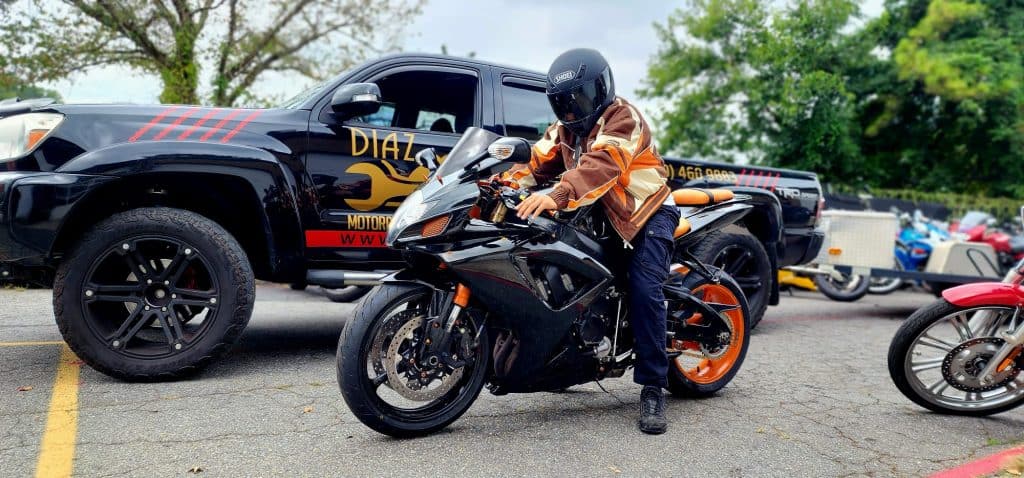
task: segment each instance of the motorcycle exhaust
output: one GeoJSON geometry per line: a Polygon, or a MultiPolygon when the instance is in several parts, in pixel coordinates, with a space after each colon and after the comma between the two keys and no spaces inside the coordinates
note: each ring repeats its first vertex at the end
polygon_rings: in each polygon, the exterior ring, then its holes
{"type": "Polygon", "coordinates": [[[351,286],[377,286],[389,274],[385,272],[338,271],[340,270],[308,270],[306,278],[307,284],[336,288],[351,286]]]}

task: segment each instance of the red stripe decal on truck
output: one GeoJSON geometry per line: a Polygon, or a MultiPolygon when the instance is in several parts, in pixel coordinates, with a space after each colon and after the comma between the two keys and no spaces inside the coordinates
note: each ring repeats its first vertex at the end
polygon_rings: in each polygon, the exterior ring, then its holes
{"type": "Polygon", "coordinates": [[[220,111],[216,109],[214,109],[202,117],[194,124],[185,131],[180,135],[178,136],[177,140],[184,140],[200,127],[208,120],[217,113],[220,111]]]}
{"type": "Polygon", "coordinates": [[[209,138],[228,122],[236,116],[241,113],[241,110],[233,110],[226,117],[222,119],[217,123],[207,132],[200,138],[200,142],[204,142],[209,138]]]}
{"type": "Polygon", "coordinates": [[[135,142],[141,137],[150,129],[157,124],[170,113],[178,109],[177,105],[164,110],[145,125],[137,130],[128,140],[130,142],[135,142]]]}
{"type": "Polygon", "coordinates": [[[242,120],[234,129],[229,132],[221,139],[221,143],[225,143],[236,134],[247,124],[256,117],[263,111],[257,110],[251,113],[242,120]]]}
{"type": "Polygon", "coordinates": [[[153,139],[154,141],[159,140],[166,136],[171,130],[179,125],[195,113],[200,109],[190,108],[182,115],[158,133],[153,139]]]}
{"type": "Polygon", "coordinates": [[[386,231],[356,231],[334,230],[307,230],[305,234],[306,240],[306,246],[309,248],[344,248],[348,247],[369,248],[381,248],[386,247],[385,241],[386,235],[386,231]]]}

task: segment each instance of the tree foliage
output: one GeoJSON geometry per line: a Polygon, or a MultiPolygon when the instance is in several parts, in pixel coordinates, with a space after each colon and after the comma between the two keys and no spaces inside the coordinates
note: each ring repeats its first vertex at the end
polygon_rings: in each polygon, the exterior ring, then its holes
{"type": "Polygon", "coordinates": [[[422,0],[147,0],[92,1],[76,0],[19,0],[9,7],[10,13],[0,20],[0,50],[10,51],[8,70],[30,82],[53,81],[103,65],[119,65],[158,75],[164,86],[159,100],[166,103],[200,103],[202,95],[214,105],[230,105],[253,99],[249,89],[267,72],[286,72],[320,80],[370,55],[392,48],[406,23],[421,10],[422,0]]]}
{"type": "Polygon", "coordinates": [[[663,44],[651,63],[649,79],[641,95],[661,101],[666,108],[660,119],[662,145],[675,153],[727,160],[746,158],[766,164],[811,170],[836,183],[894,188],[917,187],[932,190],[1024,196],[1024,85],[1024,6],[1017,1],[887,0],[882,16],[867,20],[859,14],[857,2],[844,0],[797,0],[781,5],[753,0],[694,0],[656,28],[663,44]]]}

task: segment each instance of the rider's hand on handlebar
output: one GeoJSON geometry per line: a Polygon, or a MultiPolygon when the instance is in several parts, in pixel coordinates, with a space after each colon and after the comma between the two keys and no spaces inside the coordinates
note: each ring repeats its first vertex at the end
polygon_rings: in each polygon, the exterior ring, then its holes
{"type": "Polygon", "coordinates": [[[535,218],[545,211],[553,211],[557,210],[557,205],[551,197],[545,194],[533,193],[519,204],[516,208],[517,212],[517,216],[521,219],[526,219],[529,217],[535,218]]]}

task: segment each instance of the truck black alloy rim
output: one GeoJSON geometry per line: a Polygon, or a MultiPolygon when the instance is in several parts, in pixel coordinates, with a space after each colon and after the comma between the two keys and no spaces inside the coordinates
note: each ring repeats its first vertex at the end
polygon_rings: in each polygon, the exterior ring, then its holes
{"type": "Polygon", "coordinates": [[[220,287],[213,268],[201,252],[194,246],[172,237],[157,235],[146,235],[119,241],[97,257],[88,271],[81,293],[83,317],[93,333],[110,348],[124,355],[147,359],[163,358],[184,352],[197,342],[211,326],[220,301],[220,287]]]}
{"type": "Polygon", "coordinates": [[[732,276],[748,298],[752,297],[761,291],[763,284],[753,252],[746,248],[736,245],[728,245],[717,254],[712,264],[732,276]]]}

